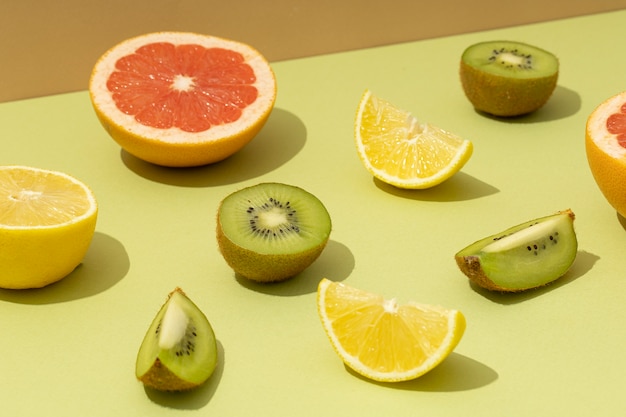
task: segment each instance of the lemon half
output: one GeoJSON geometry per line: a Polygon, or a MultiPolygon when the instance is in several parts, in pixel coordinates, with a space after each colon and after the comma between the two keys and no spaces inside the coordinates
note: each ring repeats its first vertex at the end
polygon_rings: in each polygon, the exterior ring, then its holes
{"type": "Polygon", "coordinates": [[[87,186],[78,180],[64,173],[23,166],[1,166],[0,171],[0,287],[14,289],[39,288],[64,278],[78,266],[84,257],[90,245],[95,229],[98,209],[94,194],[87,186]]]}

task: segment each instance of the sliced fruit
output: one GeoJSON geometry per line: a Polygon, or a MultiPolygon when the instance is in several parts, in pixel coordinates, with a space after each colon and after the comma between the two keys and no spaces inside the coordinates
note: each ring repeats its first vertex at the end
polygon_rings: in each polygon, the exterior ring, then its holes
{"type": "Polygon", "coordinates": [[[468,47],[462,54],[460,68],[460,75],[462,86],[466,96],[476,109],[493,115],[506,117],[523,115],[537,110],[547,102],[556,87],[559,71],[559,62],[556,56],[549,52],[537,47],[520,42],[504,41],[489,41],[475,44],[468,47]]]}
{"type": "Polygon", "coordinates": [[[443,361],[456,347],[463,335],[466,325],[465,319],[461,311],[446,309],[438,306],[421,304],[411,302],[401,305],[394,299],[385,299],[380,295],[374,294],[323,278],[318,286],[317,299],[318,312],[324,329],[336,352],[346,365],[358,373],[373,380],[388,382],[394,382],[414,379],[430,371],[443,361]]]}
{"type": "Polygon", "coordinates": [[[152,322],[144,338],[139,350],[136,363],[136,377],[147,386],[161,391],[180,391],[192,389],[205,382],[213,373],[217,364],[217,345],[213,330],[208,320],[204,314],[186,295],[179,287],[172,291],[152,322]]]}
{"type": "Polygon", "coordinates": [[[375,177],[384,182],[404,189],[426,189],[439,184],[451,177],[462,168],[472,154],[473,146],[471,142],[428,123],[421,123],[408,112],[400,109],[389,102],[374,96],[368,89],[363,95],[359,104],[355,124],[355,137],[357,152],[366,169],[375,177]]]}
{"type": "Polygon", "coordinates": [[[90,96],[96,115],[110,136],[130,154],[156,164],[175,167],[195,166],[213,163],[224,159],[241,149],[256,136],[268,118],[276,99],[276,85],[274,73],[265,58],[251,46],[230,40],[200,34],[180,32],[160,32],[147,34],[126,40],[113,47],[101,56],[93,68],[89,85],[90,96]]]}
{"type": "Polygon", "coordinates": [[[24,166],[0,166],[0,287],[14,289],[39,288],[60,280],[72,272],[82,261],[91,243],[95,230],[98,209],[94,194],[85,184],[65,173],[24,166]]]}
{"type": "Polygon", "coordinates": [[[262,282],[282,281],[297,275],[313,263],[320,256],[328,241],[331,230],[331,221],[329,213],[318,198],[301,188],[281,183],[262,183],[233,192],[223,200],[218,208],[217,223],[217,238],[220,250],[226,261],[239,275],[252,280],[262,282]]]}
{"type": "Polygon", "coordinates": [[[603,195],[609,203],[621,216],[626,217],[626,90],[606,100],[597,107],[588,118],[586,126],[586,136],[585,140],[588,163],[594,179],[603,195]]]}
{"type": "Polygon", "coordinates": [[[543,286],[563,276],[573,263],[577,254],[577,239],[573,224],[575,214],[569,209],[552,215],[528,221],[477,241],[458,252],[455,257],[458,266],[467,277],[480,286],[491,290],[507,292],[515,292],[543,286]]]}

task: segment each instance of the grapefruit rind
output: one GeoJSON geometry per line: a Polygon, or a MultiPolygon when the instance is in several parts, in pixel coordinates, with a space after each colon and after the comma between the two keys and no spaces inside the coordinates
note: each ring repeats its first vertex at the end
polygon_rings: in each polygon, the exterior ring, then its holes
{"type": "Polygon", "coordinates": [[[206,165],[220,161],[239,151],[257,135],[268,119],[276,100],[276,82],[274,73],[266,59],[254,48],[246,44],[218,37],[184,32],[157,32],[128,39],[116,45],[103,54],[94,66],[89,83],[90,98],[98,119],[110,136],[129,153],[143,160],[159,165],[174,167],[185,167],[206,165]],[[196,44],[206,48],[225,48],[239,53],[244,57],[245,63],[251,66],[256,76],[256,81],[253,85],[258,89],[258,98],[242,110],[242,115],[236,122],[213,126],[204,132],[186,132],[176,128],[161,129],[143,125],[136,121],[133,115],[126,114],[118,109],[106,84],[109,76],[113,72],[116,60],[133,53],[138,47],[155,42],[167,42],[175,44],[196,44]]]}

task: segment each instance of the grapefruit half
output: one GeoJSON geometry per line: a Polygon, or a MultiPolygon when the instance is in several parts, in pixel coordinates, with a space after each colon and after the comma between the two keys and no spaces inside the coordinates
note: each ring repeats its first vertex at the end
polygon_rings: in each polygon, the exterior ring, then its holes
{"type": "Polygon", "coordinates": [[[200,166],[220,161],[237,152],[256,136],[267,120],[273,108],[276,96],[276,83],[275,76],[268,62],[261,53],[247,44],[207,35],[183,32],[156,32],[128,39],[111,48],[101,56],[93,68],[89,84],[90,97],[97,117],[111,137],[127,152],[141,159],[159,165],[175,167],[200,166]]]}

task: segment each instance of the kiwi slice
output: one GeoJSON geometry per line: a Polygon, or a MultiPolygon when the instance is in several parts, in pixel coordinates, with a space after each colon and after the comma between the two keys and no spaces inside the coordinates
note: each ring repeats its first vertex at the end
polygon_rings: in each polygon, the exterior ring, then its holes
{"type": "Polygon", "coordinates": [[[180,288],[176,288],[169,295],[166,301],[157,314],[147,332],[140,347],[136,362],[136,377],[146,385],[157,390],[168,391],[180,391],[187,390],[197,387],[208,379],[216,368],[217,360],[217,349],[215,336],[209,321],[199,308],[192,302],[180,288]]]}
{"type": "Polygon", "coordinates": [[[300,273],[318,258],[327,243],[331,230],[331,220],[328,212],[320,200],[310,193],[296,186],[278,183],[261,183],[235,192],[229,195],[220,203],[217,216],[217,239],[220,250],[227,263],[235,272],[244,277],[259,282],[272,282],[285,280],[300,273]]]}
{"type": "Polygon", "coordinates": [[[575,214],[569,209],[552,215],[532,220],[510,228],[500,233],[481,239],[458,252],[455,257],[458,266],[469,279],[480,286],[491,290],[513,292],[534,288],[545,285],[564,275],[574,261],[577,254],[577,239],[573,225],[575,214]]]}
{"type": "Polygon", "coordinates": [[[556,87],[559,70],[559,62],[556,56],[549,52],[537,47],[523,43],[508,41],[490,41],[475,44],[468,47],[462,54],[460,68],[460,75],[462,86],[466,96],[476,109],[493,115],[506,117],[523,115],[537,110],[547,102],[556,87]]]}

